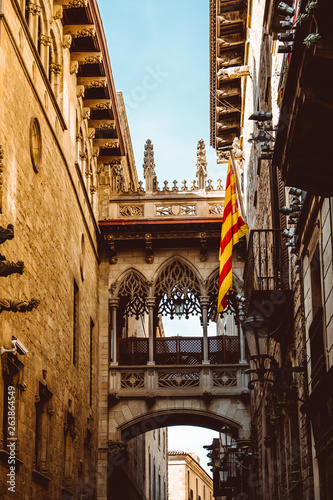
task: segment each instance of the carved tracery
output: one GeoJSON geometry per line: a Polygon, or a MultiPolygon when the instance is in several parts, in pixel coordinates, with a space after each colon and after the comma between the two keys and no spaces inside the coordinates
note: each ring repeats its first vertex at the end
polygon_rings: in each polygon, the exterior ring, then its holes
{"type": "Polygon", "coordinates": [[[207,314],[208,314],[208,319],[212,321],[216,321],[217,311],[218,290],[219,276],[219,271],[217,268],[211,275],[209,278],[207,286],[207,296],[209,296],[209,302],[207,314]]]}
{"type": "Polygon", "coordinates": [[[155,287],[155,294],[159,307],[159,312],[163,315],[168,315],[172,318],[176,315],[180,316],[184,315],[187,319],[192,315],[197,315],[201,313],[201,310],[199,298],[201,294],[199,281],[192,269],[179,259],[176,259],[164,268],[157,279],[155,287]],[[179,303],[181,306],[180,313],[178,307],[179,303]]]}
{"type": "Polygon", "coordinates": [[[123,280],[120,285],[118,289],[118,297],[120,298],[123,305],[123,315],[133,316],[137,319],[144,314],[148,312],[145,299],[146,299],[148,292],[148,288],[146,284],[140,276],[135,271],[131,271],[123,280]]]}

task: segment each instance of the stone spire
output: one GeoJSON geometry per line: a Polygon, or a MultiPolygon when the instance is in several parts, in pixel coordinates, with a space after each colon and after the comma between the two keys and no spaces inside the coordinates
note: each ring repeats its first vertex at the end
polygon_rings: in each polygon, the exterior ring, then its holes
{"type": "Polygon", "coordinates": [[[144,159],[143,167],[144,171],[144,177],[146,180],[146,192],[152,192],[154,187],[156,176],[155,171],[154,154],[153,145],[150,139],[148,139],[145,144],[144,159]]]}
{"type": "Polygon", "coordinates": [[[207,176],[207,166],[206,155],[205,144],[202,138],[198,141],[197,152],[197,160],[196,167],[197,165],[196,175],[198,178],[198,186],[199,190],[201,189],[205,189],[205,179],[207,176]]]}

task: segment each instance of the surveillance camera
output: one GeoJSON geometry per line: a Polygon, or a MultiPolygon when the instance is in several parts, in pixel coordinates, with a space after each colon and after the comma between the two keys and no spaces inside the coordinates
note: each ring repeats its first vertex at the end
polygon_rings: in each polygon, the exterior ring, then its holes
{"type": "Polygon", "coordinates": [[[25,355],[29,352],[27,348],[17,339],[12,339],[11,343],[12,343],[13,348],[15,349],[17,353],[21,355],[25,355]]]}

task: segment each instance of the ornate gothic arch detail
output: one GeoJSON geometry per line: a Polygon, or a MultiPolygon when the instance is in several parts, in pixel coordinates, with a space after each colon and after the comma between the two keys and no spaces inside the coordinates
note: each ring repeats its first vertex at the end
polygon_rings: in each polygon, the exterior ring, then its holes
{"type": "Polygon", "coordinates": [[[146,304],[146,300],[149,290],[147,282],[141,273],[134,269],[130,269],[113,286],[114,295],[118,297],[123,304],[124,310],[124,315],[128,315],[133,316],[137,319],[144,314],[149,312],[146,304]]]}
{"type": "Polygon", "coordinates": [[[202,294],[199,280],[193,269],[185,262],[181,258],[176,257],[163,267],[158,276],[155,282],[155,295],[159,311],[163,315],[169,315],[172,319],[176,314],[180,316],[184,315],[188,319],[190,315],[196,315],[201,314],[200,297],[202,294]],[[182,312],[179,312],[178,305],[181,305],[182,312]]]}

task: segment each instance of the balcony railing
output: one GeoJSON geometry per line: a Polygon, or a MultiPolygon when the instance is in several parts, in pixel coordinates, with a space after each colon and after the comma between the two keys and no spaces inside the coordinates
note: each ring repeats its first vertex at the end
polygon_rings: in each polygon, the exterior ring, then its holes
{"type": "Polygon", "coordinates": [[[269,229],[263,230],[252,230],[250,236],[248,247],[247,259],[244,272],[244,287],[246,299],[250,299],[253,290],[269,291],[278,290],[283,290],[287,289],[287,283],[284,271],[281,241],[281,234],[280,230],[269,229]]]}
{"type": "MultiPolygon", "coordinates": [[[[203,337],[164,337],[154,339],[154,360],[156,365],[198,365],[202,364],[203,358],[203,337]]],[[[240,358],[240,341],[238,336],[223,336],[208,337],[208,355],[210,364],[229,364],[238,363],[240,358]]],[[[118,359],[119,365],[127,366],[134,365],[146,365],[149,359],[149,338],[144,338],[131,337],[118,340],[118,359]]]]}

